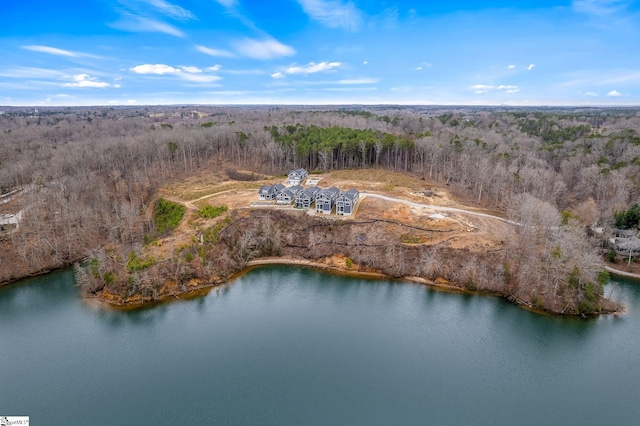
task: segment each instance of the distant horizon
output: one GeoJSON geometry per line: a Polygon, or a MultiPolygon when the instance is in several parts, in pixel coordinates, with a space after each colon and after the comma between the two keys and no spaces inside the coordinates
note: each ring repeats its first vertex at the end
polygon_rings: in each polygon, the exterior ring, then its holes
{"type": "Polygon", "coordinates": [[[178,104],[235,105],[333,105],[352,104],[502,106],[640,106],[640,58],[636,53],[640,44],[640,0],[511,0],[442,2],[351,0],[206,0],[93,0],[86,2],[63,0],[53,3],[29,0],[5,3],[0,19],[0,104],[11,106],[171,105],[178,104]]]}
{"type": "Polygon", "coordinates": [[[529,105],[495,104],[449,104],[427,103],[355,103],[348,103],[305,104],[295,103],[220,103],[212,104],[202,103],[177,103],[155,104],[97,104],[75,105],[59,105],[47,104],[39,105],[35,104],[15,105],[0,105],[0,113],[5,108],[14,108],[18,109],[31,108],[43,108],[47,109],[64,108],[131,108],[154,107],[299,107],[303,108],[324,107],[405,107],[409,108],[413,107],[456,108],[539,108],[574,108],[607,109],[621,108],[622,109],[640,109],[640,104],[533,104],[529,105]]]}

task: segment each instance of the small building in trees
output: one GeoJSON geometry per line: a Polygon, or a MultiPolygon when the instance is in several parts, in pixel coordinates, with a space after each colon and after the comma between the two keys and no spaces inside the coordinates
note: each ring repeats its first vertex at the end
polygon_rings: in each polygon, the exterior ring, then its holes
{"type": "Polygon", "coordinates": [[[290,171],[288,175],[287,184],[292,185],[300,185],[304,179],[308,176],[308,171],[305,169],[302,168],[290,171]]]}
{"type": "Polygon", "coordinates": [[[294,185],[296,186],[287,187],[283,189],[278,193],[277,198],[277,204],[291,204],[294,200],[297,194],[304,189],[299,185],[294,185]]]}
{"type": "Polygon", "coordinates": [[[0,214],[0,232],[7,232],[18,228],[20,220],[21,212],[17,215],[9,214],[0,214]]]}
{"type": "Polygon", "coordinates": [[[343,215],[347,216],[352,214],[355,208],[355,206],[359,198],[359,191],[356,189],[349,189],[338,196],[336,200],[336,215],[343,215]]]}
{"type": "Polygon", "coordinates": [[[316,212],[326,214],[331,214],[333,208],[335,204],[335,201],[341,192],[336,187],[330,187],[332,188],[324,189],[317,193],[316,200],[316,212]]]}
{"type": "Polygon", "coordinates": [[[258,192],[258,196],[259,200],[272,200],[276,199],[278,195],[282,190],[286,188],[283,184],[277,184],[273,185],[265,185],[260,188],[258,192]]]}
{"type": "Polygon", "coordinates": [[[315,202],[317,194],[322,190],[316,186],[314,186],[303,190],[299,192],[296,196],[295,201],[295,208],[306,208],[306,209],[310,208],[312,203],[315,202]]]}

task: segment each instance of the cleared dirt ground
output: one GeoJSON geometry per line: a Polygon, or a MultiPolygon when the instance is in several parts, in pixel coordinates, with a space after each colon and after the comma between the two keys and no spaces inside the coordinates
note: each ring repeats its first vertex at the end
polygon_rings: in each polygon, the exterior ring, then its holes
{"type": "MultiPolygon", "coordinates": [[[[376,169],[349,170],[310,176],[320,179],[318,186],[324,188],[335,186],[341,190],[356,188],[362,193],[354,215],[346,217],[333,215],[318,215],[330,220],[350,221],[381,220],[375,226],[388,228],[379,235],[393,235],[398,243],[431,245],[442,244],[455,249],[468,249],[475,252],[495,251],[501,247],[511,226],[497,218],[475,216],[471,214],[448,211],[441,208],[451,208],[479,212],[483,210],[457,203],[445,189],[428,183],[411,175],[376,169]],[[375,198],[375,194],[391,197],[398,201],[375,198]],[[403,204],[403,200],[419,204],[420,206],[403,204]]],[[[258,203],[257,190],[263,184],[286,183],[284,177],[248,182],[230,180],[222,173],[209,172],[201,174],[161,190],[158,195],[184,204],[188,210],[184,220],[173,235],[159,242],[152,251],[161,258],[168,258],[173,250],[166,250],[167,242],[171,248],[190,242],[200,229],[211,226],[221,218],[206,220],[198,216],[197,211],[205,205],[226,206],[230,209],[267,209],[282,208],[300,214],[317,215],[313,210],[296,210],[289,206],[279,207],[272,203],[258,203]]]]}

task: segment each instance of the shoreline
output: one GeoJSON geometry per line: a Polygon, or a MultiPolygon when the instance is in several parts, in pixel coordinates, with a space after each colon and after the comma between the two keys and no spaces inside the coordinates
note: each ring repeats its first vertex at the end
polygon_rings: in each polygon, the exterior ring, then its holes
{"type": "Polygon", "coordinates": [[[355,278],[360,278],[374,280],[389,280],[422,285],[438,291],[452,293],[499,297],[523,309],[539,314],[564,317],[587,318],[593,318],[602,315],[621,315],[627,312],[625,307],[620,305],[617,310],[609,311],[587,316],[582,315],[559,313],[537,308],[508,295],[498,292],[471,290],[457,286],[443,279],[431,280],[415,276],[393,277],[377,271],[364,271],[342,267],[334,265],[291,256],[265,257],[252,260],[247,263],[244,268],[231,276],[226,281],[209,284],[200,284],[187,292],[176,294],[167,294],[155,300],[141,301],[124,301],[108,300],[98,295],[83,295],[88,303],[99,304],[100,308],[106,308],[123,311],[149,308],[176,300],[187,300],[208,294],[211,290],[231,285],[239,278],[254,269],[264,266],[274,265],[291,266],[297,266],[315,269],[329,274],[355,278]]]}

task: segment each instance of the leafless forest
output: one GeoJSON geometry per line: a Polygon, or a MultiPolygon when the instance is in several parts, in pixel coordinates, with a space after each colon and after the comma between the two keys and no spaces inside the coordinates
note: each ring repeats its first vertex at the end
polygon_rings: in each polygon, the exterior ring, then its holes
{"type": "Polygon", "coordinates": [[[209,168],[225,169],[231,166],[268,174],[282,174],[295,166],[321,171],[347,168],[378,167],[415,174],[434,184],[443,185],[469,203],[499,211],[519,224],[503,253],[502,274],[531,296],[534,288],[545,287],[544,294],[555,294],[570,281],[586,292],[601,292],[601,288],[585,288],[595,282],[602,265],[598,239],[588,238],[586,229],[596,226],[610,229],[614,213],[639,202],[640,113],[633,109],[553,109],[406,107],[225,107],[181,106],[121,108],[0,108],[0,191],[13,196],[3,197],[0,213],[21,214],[20,226],[0,233],[0,282],[7,282],[33,273],[71,264],[107,243],[123,247],[124,252],[140,244],[155,225],[147,213],[157,187],[209,168]]]}

